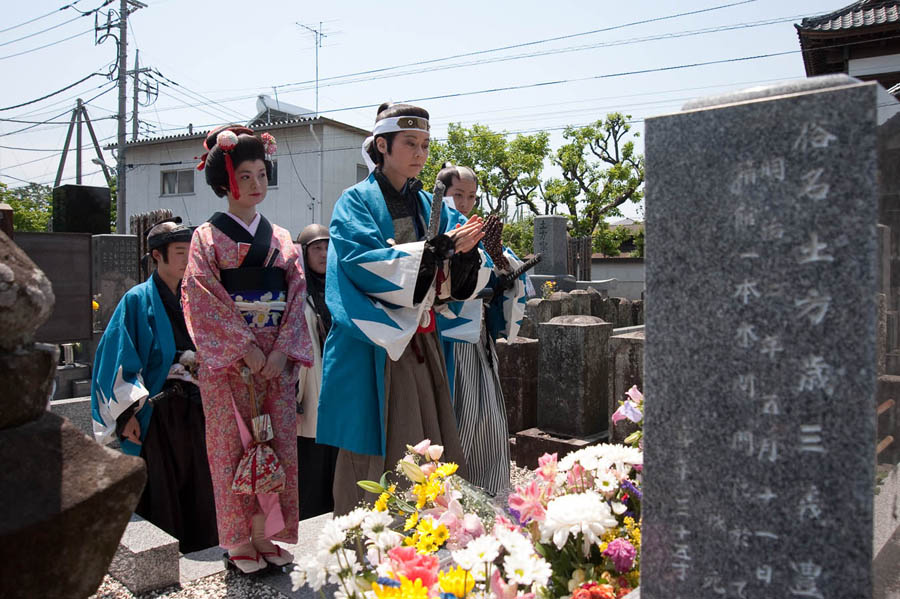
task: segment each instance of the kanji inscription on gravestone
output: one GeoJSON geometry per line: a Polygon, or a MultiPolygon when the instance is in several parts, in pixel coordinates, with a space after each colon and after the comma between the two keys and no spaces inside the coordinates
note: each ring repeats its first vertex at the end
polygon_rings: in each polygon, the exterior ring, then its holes
{"type": "Polygon", "coordinates": [[[754,597],[840,599],[871,596],[874,401],[876,380],[876,223],[877,219],[876,84],[841,78],[800,82],[687,107],[684,112],[647,121],[647,309],[644,522],[641,595],[646,599],[712,597],[739,599],[754,597]]]}
{"type": "Polygon", "coordinates": [[[92,275],[92,290],[99,307],[94,320],[94,330],[98,332],[103,331],[120,299],[128,290],[139,282],[138,245],[136,236],[130,235],[105,234],[92,236],[92,258],[93,262],[92,275]]]}

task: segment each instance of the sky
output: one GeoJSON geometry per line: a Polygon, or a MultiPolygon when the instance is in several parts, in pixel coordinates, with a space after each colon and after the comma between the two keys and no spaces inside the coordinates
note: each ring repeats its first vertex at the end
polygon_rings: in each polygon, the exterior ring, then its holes
{"type": "MultiPolygon", "coordinates": [[[[630,115],[639,150],[644,118],[673,112],[690,99],[805,76],[794,23],[846,6],[849,0],[748,0],[518,1],[396,2],[256,0],[145,0],[146,6],[129,15],[128,68],[132,70],[137,48],[141,66],[151,68],[160,91],[150,105],[138,108],[144,137],[184,133],[190,122],[197,130],[229,122],[245,122],[256,114],[256,97],[262,93],[312,110],[316,105],[316,35],[305,27],[324,33],[318,53],[318,107],[321,115],[369,130],[382,101],[413,101],[430,111],[433,138],[444,138],[449,123],[481,124],[513,134],[548,131],[554,149],[562,144],[565,126],[589,124],[616,110],[630,115]]],[[[75,99],[83,98],[102,146],[115,141],[117,102],[116,84],[105,76],[116,59],[116,43],[112,38],[95,45],[94,12],[102,0],[54,0],[6,2],[0,22],[0,172],[0,181],[14,188],[29,182],[53,184],[75,99]],[[102,73],[51,97],[30,104],[93,73],[102,73]]],[[[84,184],[104,184],[92,149],[86,148],[83,161],[84,184]]],[[[74,134],[62,182],[75,182],[74,134]]],[[[624,215],[640,219],[642,207],[628,204],[624,215]]],[[[116,0],[100,11],[100,24],[106,24],[105,12],[120,5],[116,0]]],[[[115,159],[104,149],[104,161],[114,165],[115,159]]],[[[130,119],[132,82],[129,78],[128,110],[130,119]]]]}

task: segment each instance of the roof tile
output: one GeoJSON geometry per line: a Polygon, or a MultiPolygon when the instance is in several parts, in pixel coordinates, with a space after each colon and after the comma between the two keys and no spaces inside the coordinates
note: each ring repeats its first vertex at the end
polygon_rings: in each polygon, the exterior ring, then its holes
{"type": "Polygon", "coordinates": [[[900,0],[860,0],[850,5],[824,15],[803,19],[799,27],[800,30],[825,32],[832,31],[842,31],[860,28],[896,23],[900,24],[900,0]]]}

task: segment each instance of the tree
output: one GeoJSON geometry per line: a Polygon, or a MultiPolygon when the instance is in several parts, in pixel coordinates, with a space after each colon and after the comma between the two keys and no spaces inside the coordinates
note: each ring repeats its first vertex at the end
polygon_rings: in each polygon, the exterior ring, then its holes
{"type": "Polygon", "coordinates": [[[428,162],[423,170],[421,178],[427,189],[431,188],[443,162],[450,161],[455,164],[472,168],[478,177],[482,213],[497,213],[505,217],[511,206],[526,205],[536,214],[540,213],[536,202],[539,198],[540,178],[545,160],[550,156],[549,136],[545,131],[530,135],[516,135],[511,141],[505,133],[492,131],[488,126],[475,124],[470,128],[466,128],[457,123],[450,123],[448,131],[448,140],[444,143],[432,141],[428,162]]]}
{"type": "Polygon", "coordinates": [[[13,210],[13,225],[15,231],[30,232],[43,232],[49,230],[52,213],[52,187],[33,183],[24,186],[10,189],[4,184],[0,182],[0,200],[10,205],[13,210]]]}
{"type": "Polygon", "coordinates": [[[503,245],[509,247],[519,258],[523,258],[528,255],[534,253],[534,246],[533,242],[534,234],[534,216],[515,222],[509,222],[505,224],[502,233],[502,241],[503,245]]]}
{"type": "Polygon", "coordinates": [[[612,112],[603,120],[581,127],[567,127],[563,135],[567,142],[553,154],[552,161],[562,170],[562,179],[550,179],[541,186],[542,196],[554,214],[559,206],[565,206],[573,223],[573,236],[594,235],[603,219],[610,216],[622,216],[618,207],[628,201],[636,203],[643,199],[644,157],[635,152],[633,141],[625,139],[631,128],[628,122],[631,116],[612,112]]]}

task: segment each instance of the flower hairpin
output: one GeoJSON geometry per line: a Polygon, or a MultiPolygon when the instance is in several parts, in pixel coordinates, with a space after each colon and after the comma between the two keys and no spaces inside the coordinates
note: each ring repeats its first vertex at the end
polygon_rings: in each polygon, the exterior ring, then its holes
{"type": "Polygon", "coordinates": [[[275,154],[277,150],[277,146],[275,138],[269,132],[263,132],[260,137],[265,149],[265,153],[270,156],[275,154]]]}
{"type": "Polygon", "coordinates": [[[216,143],[225,153],[231,150],[237,145],[238,139],[237,135],[232,130],[225,130],[217,134],[216,143]]]}

